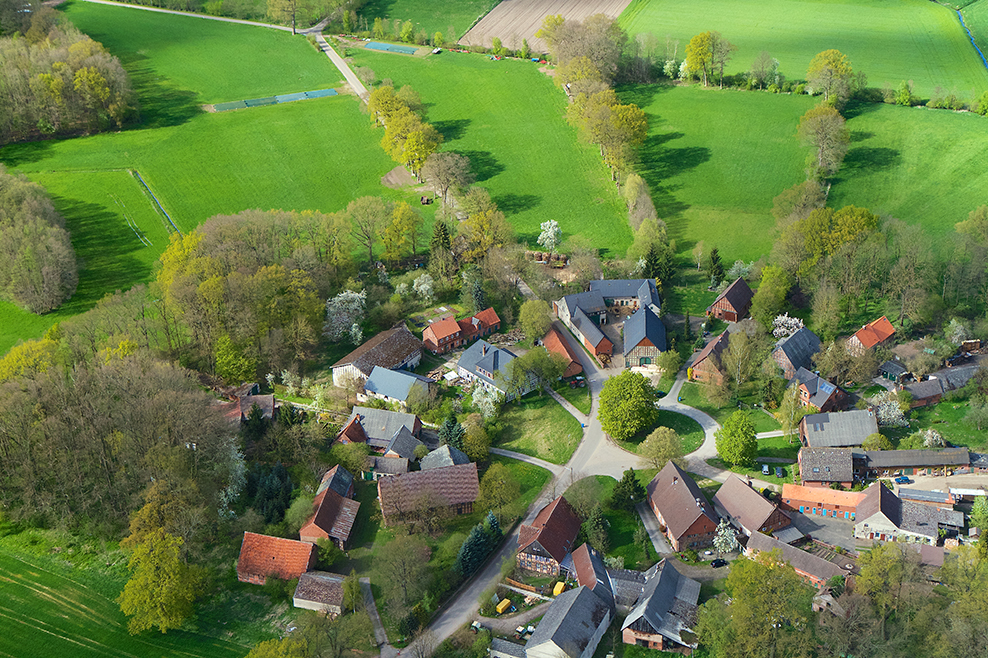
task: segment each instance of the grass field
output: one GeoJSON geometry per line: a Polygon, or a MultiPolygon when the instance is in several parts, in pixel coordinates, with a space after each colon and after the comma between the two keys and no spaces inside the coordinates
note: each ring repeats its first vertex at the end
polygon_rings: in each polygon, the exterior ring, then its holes
{"type": "MultiPolygon", "coordinates": [[[[649,544],[647,555],[634,541],[634,532],[641,523],[640,518],[635,510],[626,511],[613,509],[609,504],[615,486],[617,482],[613,477],[599,475],[593,476],[601,486],[602,509],[609,525],[608,534],[611,549],[607,552],[607,556],[618,556],[624,558],[624,568],[645,570],[658,560],[654,548],[649,544]]],[[[647,485],[648,480],[644,480],[642,485],[647,485]]]]}
{"type": "MultiPolygon", "coordinates": [[[[688,382],[683,385],[680,395],[683,404],[696,408],[713,417],[718,423],[722,424],[738,409],[730,406],[721,408],[717,408],[710,404],[703,394],[701,385],[694,382],[688,382]]],[[[759,409],[751,409],[750,414],[757,433],[779,430],[781,426],[775,419],[759,409]]]]}
{"type": "Polygon", "coordinates": [[[227,658],[245,656],[248,648],[204,636],[173,630],[168,635],[152,632],[133,637],[127,632],[126,619],[115,602],[67,576],[56,573],[39,564],[21,559],[0,550],[0,626],[4,629],[0,636],[0,655],[22,658],[45,657],[60,655],[84,657],[127,656],[193,656],[227,658]]]}
{"type": "Polygon", "coordinates": [[[591,146],[578,144],[576,131],[563,120],[567,98],[533,63],[515,60],[493,61],[484,56],[446,52],[423,60],[358,49],[349,51],[358,65],[371,68],[380,79],[391,78],[396,86],[410,85],[417,90],[428,107],[428,119],[445,137],[444,150],[454,150],[470,157],[479,185],[487,188],[522,240],[535,246],[542,222],[556,218],[565,237],[580,233],[604,251],[605,258],[624,256],[632,237],[625,210],[598,152],[591,146]]]}
{"type": "Polygon", "coordinates": [[[956,4],[967,4],[960,10],[964,17],[964,21],[982,52],[988,58],[988,0],[976,0],[972,3],[967,0],[961,0],[961,2],[956,4]]]}
{"type": "Polygon", "coordinates": [[[58,209],[65,215],[81,263],[79,291],[61,310],[39,317],[0,303],[0,354],[20,340],[39,336],[49,325],[87,310],[105,294],[149,280],[156,259],[167,243],[163,222],[126,169],[138,170],[181,231],[189,231],[214,214],[231,214],[250,208],[337,211],[357,196],[374,195],[400,196],[380,185],[380,177],[395,166],[380,148],[379,139],[353,97],[337,97],[217,114],[202,113],[200,103],[335,86],[340,76],[325,57],[300,38],[272,30],[77,2],[68,6],[68,17],[106,43],[131,72],[142,110],[143,124],[124,131],[81,138],[9,145],[0,149],[0,162],[49,188],[58,209]],[[127,224],[129,215],[153,245],[145,246],[127,224]],[[210,69],[199,74],[197,65],[210,69]]]}
{"type": "Polygon", "coordinates": [[[968,39],[955,12],[946,7],[921,0],[899,0],[893,3],[881,0],[744,0],[733,2],[717,0],[636,0],[621,15],[620,22],[630,34],[652,32],[663,45],[667,36],[679,40],[679,59],[684,56],[686,44],[693,35],[708,30],[716,30],[739,48],[727,68],[728,73],[749,71],[754,60],[762,50],[767,51],[780,62],[780,72],[790,79],[804,79],[811,59],[819,52],[834,48],[849,56],[854,69],[866,72],[869,86],[882,87],[886,82],[894,87],[904,80],[913,80],[917,95],[928,98],[936,86],[956,89],[965,99],[988,88],[988,73],[968,39]]]}
{"type": "Polygon", "coordinates": [[[705,433],[698,422],[682,414],[666,410],[660,410],[657,423],[652,429],[627,441],[616,441],[622,448],[637,453],[641,444],[651,431],[658,427],[669,427],[677,433],[682,441],[683,454],[688,454],[693,452],[701,446],[705,438],[705,433]]]}
{"type": "Polygon", "coordinates": [[[582,430],[578,421],[551,397],[547,394],[539,397],[534,393],[529,396],[505,406],[500,417],[505,426],[497,442],[497,447],[540,458],[555,464],[564,464],[569,460],[582,438],[582,430]]]}
{"type": "Polygon", "coordinates": [[[451,43],[460,37],[480,18],[498,4],[501,0],[458,0],[454,2],[436,2],[436,0],[370,0],[360,11],[360,16],[366,17],[370,27],[373,23],[373,19],[379,17],[383,18],[390,32],[396,19],[403,21],[409,20],[416,26],[416,30],[425,30],[431,38],[435,32],[442,32],[447,43],[451,43]],[[449,33],[450,26],[454,28],[453,39],[449,33]]]}
{"type": "Polygon", "coordinates": [[[572,405],[585,415],[589,415],[591,411],[592,405],[591,396],[589,387],[578,388],[570,388],[568,384],[561,381],[557,388],[557,392],[572,405]]]}

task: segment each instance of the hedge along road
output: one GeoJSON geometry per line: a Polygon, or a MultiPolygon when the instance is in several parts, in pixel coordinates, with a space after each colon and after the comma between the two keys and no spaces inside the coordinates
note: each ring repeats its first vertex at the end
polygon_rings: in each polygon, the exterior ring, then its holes
{"type": "MultiPolygon", "coordinates": [[[[353,90],[362,100],[366,101],[368,97],[368,91],[343,59],[333,49],[321,34],[328,22],[327,17],[316,25],[306,29],[296,30],[297,34],[304,35],[314,35],[322,50],[341,73],[353,90]]],[[[251,21],[171,10],[154,7],[127,4],[108,0],[82,0],[90,3],[134,9],[231,23],[268,28],[292,33],[292,28],[284,26],[251,21]]]]}

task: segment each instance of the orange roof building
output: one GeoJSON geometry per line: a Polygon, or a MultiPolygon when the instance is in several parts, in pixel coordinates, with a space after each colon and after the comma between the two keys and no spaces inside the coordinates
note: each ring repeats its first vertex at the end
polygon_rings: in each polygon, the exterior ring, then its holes
{"type": "Polygon", "coordinates": [[[429,324],[423,331],[423,343],[428,350],[436,354],[447,352],[463,344],[463,337],[460,324],[450,315],[429,324]]]}
{"type": "Polygon", "coordinates": [[[540,510],[531,525],[522,525],[519,530],[517,559],[519,566],[529,571],[553,575],[560,575],[560,565],[573,550],[575,541],[580,530],[581,520],[564,497],[560,496],[540,510]]]}
{"type": "Polygon", "coordinates": [[[824,516],[854,520],[859,505],[864,499],[865,493],[835,490],[821,487],[811,487],[789,484],[783,484],[781,508],[809,515],[824,516]]]}
{"type": "Polygon", "coordinates": [[[543,344],[548,351],[560,355],[569,360],[569,362],[563,374],[563,377],[571,377],[581,373],[583,369],[578,356],[570,346],[563,335],[553,326],[543,339],[543,344]]]}
{"type": "Polygon", "coordinates": [[[317,555],[315,544],[247,532],[245,531],[237,567],[238,581],[264,585],[269,575],[284,580],[291,580],[299,577],[314,566],[317,555]]]}
{"type": "Polygon", "coordinates": [[[852,336],[848,341],[847,345],[848,349],[852,354],[859,355],[872,348],[883,343],[892,337],[895,332],[894,328],[886,316],[882,317],[872,322],[865,325],[852,336]]]}

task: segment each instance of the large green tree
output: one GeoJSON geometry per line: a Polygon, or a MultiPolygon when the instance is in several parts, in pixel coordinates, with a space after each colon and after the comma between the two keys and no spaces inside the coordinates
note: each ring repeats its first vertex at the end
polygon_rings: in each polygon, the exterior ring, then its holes
{"type": "Polygon", "coordinates": [[[639,447],[638,452],[653,468],[662,469],[670,460],[683,467],[683,452],[682,441],[678,434],[670,427],[660,426],[651,432],[639,447]]]}
{"type": "Polygon", "coordinates": [[[808,84],[815,89],[823,92],[825,102],[841,104],[850,96],[853,77],[853,71],[849,58],[837,50],[831,49],[822,52],[815,56],[809,66],[807,73],[808,84]]]}
{"type": "Polygon", "coordinates": [[[811,178],[822,179],[833,177],[839,170],[850,145],[850,135],[844,118],[834,107],[827,105],[819,105],[807,111],[800,120],[798,134],[801,140],[815,150],[809,159],[809,172],[811,178]]]}
{"type": "Polygon", "coordinates": [[[655,424],[658,413],[655,403],[655,390],[647,378],[640,374],[626,369],[620,374],[607,380],[601,390],[598,417],[605,432],[619,440],[627,440],[635,435],[648,429],[655,424]]]}
{"type": "Polygon", "coordinates": [[[762,271],[760,285],[753,298],[751,308],[752,318],[771,331],[774,318],[781,314],[785,306],[786,297],[792,285],[789,275],[780,267],[772,266],[766,266],[762,271]]]}
{"type": "Polygon", "coordinates": [[[531,340],[540,339],[547,333],[552,325],[551,308],[548,303],[542,300],[534,299],[527,300],[522,304],[519,315],[519,320],[527,338],[531,340]]]}
{"type": "Polygon", "coordinates": [[[136,547],[128,562],[131,576],[117,600],[123,612],[129,617],[128,629],[131,634],[136,634],[155,627],[163,633],[180,626],[191,616],[194,603],[201,590],[203,578],[200,570],[186,564],[181,554],[182,540],[159,528],[148,533],[136,547]]]}
{"type": "Polygon", "coordinates": [[[715,433],[717,453],[728,464],[736,466],[745,466],[753,464],[757,451],[757,440],[754,425],[749,412],[740,410],[734,412],[724,424],[722,428],[715,433]]]}

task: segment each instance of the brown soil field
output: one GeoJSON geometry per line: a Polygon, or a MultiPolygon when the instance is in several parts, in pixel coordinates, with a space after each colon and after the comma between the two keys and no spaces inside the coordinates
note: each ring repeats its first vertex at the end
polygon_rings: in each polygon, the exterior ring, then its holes
{"type": "Polygon", "coordinates": [[[568,19],[573,19],[581,21],[589,16],[600,13],[615,18],[630,4],[630,0],[504,0],[482,19],[459,41],[463,44],[490,47],[492,38],[499,37],[505,46],[512,49],[521,48],[522,39],[527,39],[533,53],[548,53],[545,43],[534,36],[546,16],[559,14],[568,19]]]}

